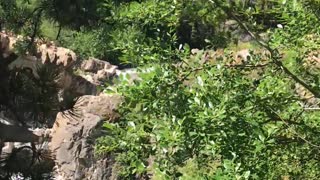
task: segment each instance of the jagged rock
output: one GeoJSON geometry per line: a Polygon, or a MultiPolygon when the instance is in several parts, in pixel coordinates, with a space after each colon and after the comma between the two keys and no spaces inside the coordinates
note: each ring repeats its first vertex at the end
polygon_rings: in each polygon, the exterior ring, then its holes
{"type": "Polygon", "coordinates": [[[32,70],[33,73],[36,78],[39,78],[39,75],[37,73],[37,68],[42,65],[40,61],[38,61],[36,57],[28,55],[24,55],[26,56],[21,56],[19,57],[11,63],[10,62],[9,66],[8,66],[10,70],[11,70],[15,68],[19,68],[24,69],[28,68],[28,69],[32,70]]]}
{"type": "Polygon", "coordinates": [[[93,79],[97,79],[95,80],[100,81],[108,78],[109,76],[109,74],[103,69],[101,70],[100,70],[96,73],[98,74],[95,74],[93,79]]]}
{"type": "MultiPolygon", "coordinates": [[[[37,47],[37,53],[35,54],[27,54],[27,59],[30,59],[32,56],[37,59],[39,58],[42,62],[42,64],[49,63],[53,63],[57,65],[61,65],[65,67],[70,67],[77,59],[77,57],[75,53],[69,49],[64,48],[55,46],[53,43],[46,43],[39,41],[41,40],[37,40],[36,39],[35,44],[37,47]]],[[[20,36],[15,36],[1,31],[0,35],[1,53],[2,51],[4,57],[6,57],[13,53],[14,46],[18,40],[23,38],[20,36]]],[[[22,60],[24,57],[23,55],[22,60]]]]}
{"type": "Polygon", "coordinates": [[[69,49],[64,48],[62,47],[58,47],[57,50],[57,63],[56,61],[57,65],[63,64],[62,65],[65,67],[69,67],[73,63],[75,62],[77,58],[75,53],[69,49]]]}
{"type": "Polygon", "coordinates": [[[59,70],[62,72],[60,72],[58,77],[55,82],[59,88],[64,89],[69,89],[71,86],[73,82],[73,77],[71,73],[67,71],[63,70],[59,70]]]}
{"type": "Polygon", "coordinates": [[[92,72],[96,73],[98,71],[106,68],[107,70],[109,66],[110,66],[112,65],[108,62],[104,61],[94,58],[90,57],[92,58],[89,58],[89,59],[82,62],[81,67],[85,72],[92,72]]]}
{"type": "MultiPolygon", "coordinates": [[[[37,54],[27,54],[19,57],[9,64],[9,69],[11,70],[15,68],[22,69],[26,68],[31,70],[36,78],[40,78],[37,72],[38,67],[46,65],[50,67],[59,69],[59,78],[56,80],[57,86],[63,90],[70,90],[74,92],[77,96],[84,95],[97,95],[97,86],[100,83],[93,83],[92,81],[88,81],[80,76],[75,75],[72,71],[70,67],[74,65],[77,59],[76,54],[72,51],[68,49],[61,47],[55,46],[52,42],[48,43],[44,43],[40,41],[36,41],[37,47],[37,54]]],[[[19,37],[17,37],[3,33],[0,33],[1,38],[0,39],[0,46],[3,53],[3,56],[7,56],[13,53],[13,47],[19,37]]],[[[100,80],[107,77],[111,74],[107,71],[99,74],[98,79],[100,80]]],[[[115,67],[106,62],[105,61],[102,69],[111,68],[115,67]]]]}
{"type": "Polygon", "coordinates": [[[16,38],[12,36],[9,36],[8,34],[1,32],[0,35],[1,51],[3,52],[3,56],[6,57],[7,57],[12,53],[14,44],[16,43],[16,38]]]}
{"type": "Polygon", "coordinates": [[[68,71],[61,69],[58,77],[55,82],[59,88],[63,91],[68,91],[72,92],[75,96],[88,95],[94,95],[98,94],[97,87],[97,85],[92,83],[84,78],[80,76],[77,76],[68,71]]]}
{"type": "Polygon", "coordinates": [[[112,166],[105,163],[111,161],[107,159],[101,160],[97,160],[94,156],[93,152],[94,142],[90,139],[94,136],[97,136],[98,130],[103,122],[106,120],[112,121],[118,118],[118,114],[115,111],[122,99],[119,95],[105,95],[104,94],[97,96],[82,96],[75,105],[76,112],[79,115],[72,118],[69,116],[65,116],[61,113],[58,114],[56,121],[52,129],[50,148],[54,155],[57,168],[57,178],[60,176],[60,179],[89,179],[96,180],[109,179],[105,176],[112,176],[105,174],[110,172],[107,167],[111,167],[112,166]]]}
{"type": "Polygon", "coordinates": [[[91,82],[80,76],[71,76],[71,83],[69,89],[75,94],[79,96],[84,95],[97,95],[99,92],[96,86],[100,84],[95,84],[91,82]]]}
{"type": "MultiPolygon", "coordinates": [[[[44,142],[41,140],[49,141],[49,148],[55,158],[56,168],[56,179],[90,179],[95,180],[112,179],[116,179],[117,175],[114,172],[113,168],[114,160],[110,157],[103,159],[97,159],[93,154],[94,143],[92,140],[101,134],[101,124],[106,120],[112,121],[118,118],[118,114],[114,111],[123,99],[118,95],[109,95],[101,94],[98,96],[93,96],[99,94],[97,87],[107,80],[121,76],[126,77],[129,82],[140,79],[138,71],[134,69],[119,70],[117,66],[112,65],[108,62],[92,58],[82,62],[81,68],[77,67],[77,63],[74,63],[77,59],[76,55],[70,50],[47,43],[47,44],[39,42],[37,47],[37,54],[28,54],[24,56],[20,56],[9,65],[9,69],[20,68],[28,68],[32,70],[36,78],[40,78],[36,71],[39,66],[45,66],[51,68],[57,68],[59,76],[55,81],[60,89],[58,95],[60,101],[64,101],[64,97],[80,97],[74,107],[76,116],[69,113],[58,113],[53,128],[45,131],[30,131],[29,134],[36,137],[31,141],[44,142]],[[51,138],[47,138],[49,133],[51,138]]],[[[17,38],[1,34],[0,45],[1,49],[5,49],[6,53],[10,54],[17,38]]],[[[8,143],[5,150],[11,151],[15,147],[8,143]]]]}
{"type": "Polygon", "coordinates": [[[313,50],[315,51],[311,51],[307,53],[306,53],[305,57],[303,61],[303,66],[309,69],[309,68],[311,69],[315,69],[319,70],[320,68],[320,50],[313,50]]]}
{"type": "Polygon", "coordinates": [[[57,55],[56,57],[57,48],[54,46],[47,46],[47,44],[43,44],[39,46],[38,51],[37,57],[41,60],[43,64],[47,63],[51,62],[49,63],[54,63],[54,60],[55,62],[57,55]]]}
{"type": "Polygon", "coordinates": [[[8,49],[9,43],[10,39],[9,41],[9,36],[3,33],[1,33],[0,36],[1,45],[1,49],[2,51],[6,51],[8,49]]]}
{"type": "Polygon", "coordinates": [[[53,63],[59,66],[60,65],[67,67],[71,66],[77,59],[76,54],[72,51],[69,49],[68,49],[61,47],[57,47],[54,45],[43,44],[39,46],[38,51],[37,57],[40,58],[43,64],[48,63],[53,63]]]}
{"type": "Polygon", "coordinates": [[[118,69],[118,66],[112,65],[108,62],[93,58],[89,58],[88,60],[84,60],[81,65],[81,70],[85,73],[81,73],[84,74],[81,76],[94,84],[101,84],[105,81],[110,79],[111,78],[116,74],[116,70],[118,69]]]}
{"type": "Polygon", "coordinates": [[[117,66],[110,66],[110,68],[108,69],[104,69],[100,70],[95,74],[93,79],[94,79],[98,82],[100,82],[104,80],[109,79],[115,75],[116,74],[117,66]]]}

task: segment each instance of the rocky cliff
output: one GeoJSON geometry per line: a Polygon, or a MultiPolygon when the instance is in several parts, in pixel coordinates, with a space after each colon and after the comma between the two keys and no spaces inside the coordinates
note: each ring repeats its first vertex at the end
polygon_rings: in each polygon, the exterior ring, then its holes
{"type": "MultiPolygon", "coordinates": [[[[118,67],[107,62],[93,58],[86,60],[80,60],[72,50],[57,46],[53,43],[43,43],[40,41],[36,41],[36,52],[19,55],[14,53],[14,45],[22,38],[16,36],[0,33],[1,39],[0,43],[1,51],[1,64],[5,58],[11,60],[7,63],[9,70],[22,69],[31,70],[35,78],[39,78],[37,71],[37,67],[48,66],[53,67],[58,69],[59,75],[55,82],[60,89],[57,95],[61,102],[66,97],[76,97],[77,99],[72,112],[61,112],[57,114],[52,127],[41,129],[27,129],[23,127],[23,131],[13,131],[22,133],[14,135],[32,139],[32,142],[37,142],[36,147],[38,153],[47,158],[42,159],[48,161],[47,157],[54,162],[54,172],[50,174],[56,179],[109,179],[112,177],[111,158],[99,159],[94,156],[94,139],[99,136],[101,124],[105,121],[112,121],[116,120],[118,116],[115,110],[121,101],[121,97],[117,95],[109,96],[99,92],[98,86],[117,77],[122,73],[129,73],[136,77],[136,71],[119,70],[118,67]],[[10,59],[11,56],[16,58],[10,59]]],[[[32,147],[28,141],[16,143],[9,139],[1,141],[1,150],[0,154],[2,159],[15,157],[21,160],[32,161],[32,147]],[[14,153],[18,148],[30,147],[25,149],[25,153],[14,153]]],[[[27,163],[21,163],[20,170],[31,169],[35,170],[33,167],[45,166],[40,161],[37,163],[32,163],[32,167],[27,163]]],[[[8,124],[4,127],[6,131],[9,125],[12,126],[17,122],[11,122],[9,117],[1,116],[1,123],[8,124]]],[[[8,162],[5,166],[1,165],[2,168],[13,168],[18,167],[18,164],[10,166],[8,162]]],[[[52,163],[48,168],[53,167],[52,163]]]]}

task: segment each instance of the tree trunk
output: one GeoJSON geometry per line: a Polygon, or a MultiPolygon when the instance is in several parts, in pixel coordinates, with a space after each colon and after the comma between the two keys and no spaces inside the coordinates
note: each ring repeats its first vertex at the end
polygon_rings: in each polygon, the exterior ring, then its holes
{"type": "Polygon", "coordinates": [[[7,125],[0,123],[0,138],[2,142],[26,142],[24,143],[33,142],[38,142],[40,137],[34,134],[33,135],[33,131],[29,130],[25,127],[18,126],[12,125],[7,125]]]}

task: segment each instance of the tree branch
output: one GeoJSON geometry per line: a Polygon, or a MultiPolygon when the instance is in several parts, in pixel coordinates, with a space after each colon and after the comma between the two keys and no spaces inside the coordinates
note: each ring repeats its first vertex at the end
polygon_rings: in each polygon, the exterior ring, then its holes
{"type": "Polygon", "coordinates": [[[262,40],[254,33],[247,27],[247,25],[242,22],[241,21],[233,12],[229,7],[225,6],[218,0],[208,0],[212,3],[216,5],[220,8],[228,15],[234,19],[239,24],[241,28],[247,32],[259,45],[263,47],[269,51],[271,55],[271,59],[275,65],[276,65],[281,68],[284,72],[286,74],[296,82],[303,86],[305,88],[312,93],[315,97],[320,98],[320,92],[311,86],[307,84],[304,80],[301,79],[293,73],[284,65],[283,64],[280,59],[281,57],[279,51],[276,49],[272,49],[267,43],[262,40]]]}
{"type": "Polygon", "coordinates": [[[281,117],[277,112],[272,109],[269,109],[284,123],[291,132],[306,143],[313,147],[318,148],[320,148],[320,146],[311,142],[305,138],[301,136],[298,132],[293,129],[288,122],[281,117]]]}
{"type": "Polygon", "coordinates": [[[40,23],[39,21],[40,21],[43,9],[39,9],[39,11],[37,15],[36,14],[36,18],[34,23],[33,32],[30,38],[31,38],[31,39],[28,45],[28,48],[32,48],[31,47],[35,40],[36,36],[37,35],[40,23]]]}

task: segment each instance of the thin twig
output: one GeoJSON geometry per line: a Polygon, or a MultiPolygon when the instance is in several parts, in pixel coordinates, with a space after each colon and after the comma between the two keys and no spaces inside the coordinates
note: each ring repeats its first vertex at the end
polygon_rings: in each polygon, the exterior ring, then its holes
{"type": "Polygon", "coordinates": [[[225,67],[234,68],[255,68],[264,67],[269,65],[269,63],[267,63],[263,64],[252,65],[246,64],[237,64],[231,65],[233,64],[228,65],[224,65],[225,67]]]}
{"type": "Polygon", "coordinates": [[[304,110],[315,111],[316,111],[320,110],[320,108],[304,108],[304,110]]]}
{"type": "Polygon", "coordinates": [[[175,81],[172,83],[167,84],[170,86],[171,86],[176,84],[180,82],[184,82],[186,79],[187,81],[187,79],[192,73],[197,71],[202,70],[204,69],[203,65],[202,67],[192,69],[186,74],[179,78],[175,81]]]}
{"type": "Polygon", "coordinates": [[[40,21],[43,9],[39,9],[39,11],[37,15],[34,23],[34,27],[33,32],[30,38],[31,38],[29,44],[28,43],[28,48],[30,49],[35,40],[36,36],[38,32],[40,23],[39,21],[40,21]]]}
{"type": "Polygon", "coordinates": [[[308,144],[313,147],[320,148],[320,146],[313,143],[309,141],[305,138],[303,137],[293,129],[292,128],[286,121],[287,120],[285,120],[276,112],[272,109],[270,108],[271,111],[276,115],[277,115],[278,118],[286,125],[289,130],[299,138],[306,142],[308,144]]]}

